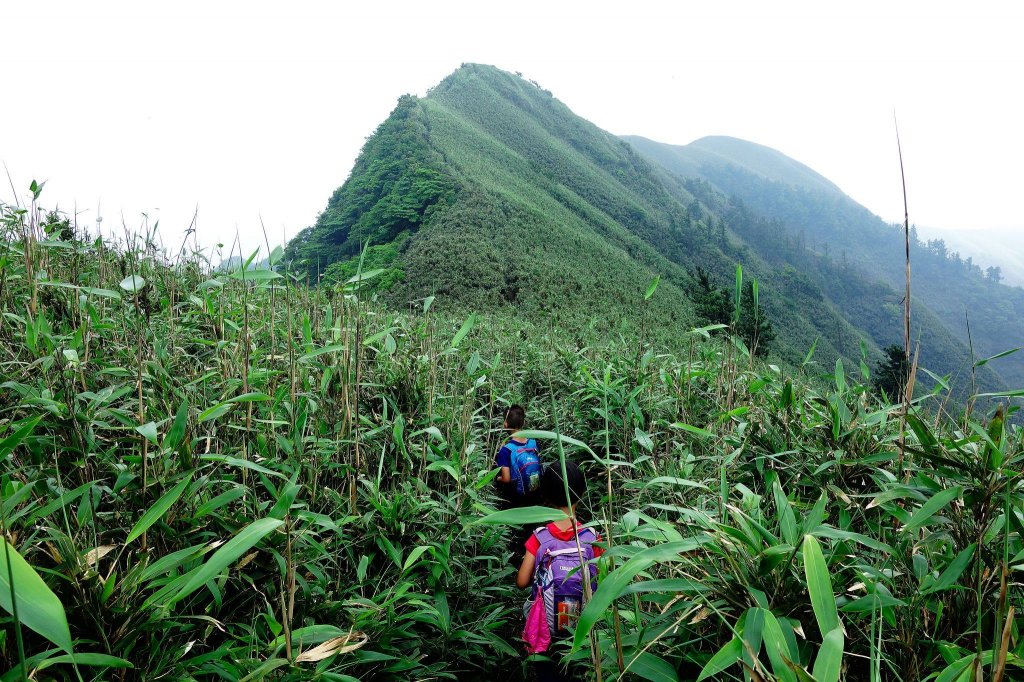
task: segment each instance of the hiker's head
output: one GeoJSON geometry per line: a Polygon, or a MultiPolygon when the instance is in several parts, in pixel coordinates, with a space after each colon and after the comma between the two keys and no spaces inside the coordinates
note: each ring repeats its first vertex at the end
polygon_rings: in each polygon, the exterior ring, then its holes
{"type": "Polygon", "coordinates": [[[541,490],[547,504],[558,508],[575,506],[582,498],[586,490],[586,481],[582,472],[576,463],[571,461],[566,461],[565,466],[569,495],[569,500],[566,499],[566,486],[563,482],[561,466],[558,462],[554,462],[545,468],[541,481],[541,490]]]}
{"type": "Polygon", "coordinates": [[[515,403],[506,410],[504,424],[506,429],[513,431],[521,430],[525,424],[525,411],[523,407],[515,403]]]}

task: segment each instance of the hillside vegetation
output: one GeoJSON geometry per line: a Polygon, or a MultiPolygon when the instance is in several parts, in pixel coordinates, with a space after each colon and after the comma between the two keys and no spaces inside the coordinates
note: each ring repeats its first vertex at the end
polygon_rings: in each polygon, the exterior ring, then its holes
{"type": "MultiPolygon", "coordinates": [[[[805,292],[799,277],[776,276],[774,266],[738,238],[733,227],[707,202],[698,201],[680,182],[638,155],[631,145],[572,114],[565,105],[537,85],[489,66],[466,65],[420,98],[406,96],[369,141],[352,172],[316,223],[290,243],[285,260],[316,278],[342,281],[353,274],[361,248],[368,244],[364,267],[390,267],[389,279],[376,285],[383,298],[397,305],[435,294],[448,310],[487,309],[531,319],[556,319],[561,328],[580,329],[595,323],[600,330],[612,331],[609,320],[635,330],[640,325],[627,293],[642,289],[655,273],[661,277],[660,296],[652,305],[653,329],[670,347],[690,327],[710,324],[710,319],[697,313],[697,267],[710,274],[714,287],[730,292],[737,263],[743,267],[748,282],[761,281],[760,302],[777,333],[772,348],[786,363],[797,364],[813,343],[822,362],[831,365],[840,357],[853,364],[860,358],[862,333],[832,301],[805,292]],[[396,189],[422,160],[429,159],[430,169],[445,178],[443,193],[433,195],[397,227],[366,231],[371,211],[391,215],[396,189]],[[400,146],[413,138],[419,146],[414,154],[400,146]]],[[[881,357],[877,340],[865,338],[869,358],[881,357]]]]}
{"type": "MultiPolygon", "coordinates": [[[[616,333],[640,328],[630,296],[658,274],[662,293],[653,303],[648,331],[676,352],[685,329],[715,323],[723,313],[708,316],[699,270],[716,290],[728,297],[739,264],[748,283],[759,282],[757,302],[774,331],[774,341],[757,343],[756,351],[795,367],[813,345],[821,362],[830,366],[840,359],[852,367],[866,353],[870,364],[883,357],[881,349],[902,339],[902,306],[894,283],[841,257],[838,241],[830,253],[806,242],[757,206],[730,198],[735,188],[687,179],[658,156],[648,160],[627,143],[580,118],[538,85],[492,67],[467,63],[421,98],[406,95],[366,144],[347,182],[336,192],[317,221],[289,244],[285,261],[314,281],[344,281],[355,273],[361,253],[364,268],[388,270],[373,286],[386,302],[399,306],[434,294],[448,311],[488,310],[562,328],[616,333]]],[[[922,341],[921,366],[955,386],[962,401],[973,387],[999,391],[1008,385],[990,364],[974,367],[966,339],[942,320],[948,310],[923,298],[917,301],[914,336],[922,341]]],[[[710,144],[687,168],[699,169],[706,158],[724,159],[737,146],[747,150],[759,179],[777,176],[838,198],[842,193],[820,175],[765,147],[752,154],[746,142],[710,144]]],[[[995,340],[983,323],[987,340],[975,360],[1009,349],[1013,340],[995,340]]]]}
{"type": "MultiPolygon", "coordinates": [[[[881,345],[894,338],[892,319],[902,297],[904,281],[904,239],[902,227],[887,224],[815,172],[775,150],[726,136],[705,138],[685,146],[666,145],[637,137],[627,137],[631,144],[669,172],[688,179],[687,188],[703,186],[729,196],[734,211],[752,213],[767,218],[762,227],[752,221],[733,220],[729,223],[761,253],[776,253],[779,260],[797,265],[824,260],[844,273],[838,278],[816,275],[815,281],[861,329],[881,345]],[[869,299],[858,294],[850,283],[859,279],[871,283],[876,291],[869,299]],[[862,315],[856,302],[873,299],[878,315],[862,315]]],[[[911,253],[915,310],[928,317],[915,326],[913,335],[921,344],[923,364],[931,370],[952,374],[965,386],[971,365],[971,344],[977,360],[1020,346],[1024,340],[1024,288],[1003,285],[998,266],[985,267],[949,248],[942,239],[920,240],[912,228],[911,253]]],[[[1016,354],[1002,359],[986,383],[996,386],[1000,380],[1014,386],[1024,384],[1024,355],[1016,354]]]]}
{"type": "MultiPolygon", "coordinates": [[[[280,250],[248,259],[231,272],[217,272],[196,256],[168,263],[145,237],[117,246],[76,234],[67,219],[30,207],[0,206],[0,463],[0,680],[296,680],[524,679],[518,642],[524,594],[514,589],[504,527],[493,522],[493,458],[504,406],[524,402],[548,463],[568,456],[582,463],[590,482],[583,512],[606,538],[597,591],[576,623],[574,642],[553,652],[576,660],[587,679],[937,680],[1014,679],[1021,673],[1024,639],[1020,634],[1024,444],[1020,428],[966,409],[939,411],[947,392],[922,392],[902,428],[898,409],[869,390],[869,364],[820,363],[814,353],[792,371],[756,360],[740,340],[675,325],[676,354],[648,336],[532,323],[501,308],[466,315],[441,295],[397,308],[374,300],[369,287],[393,271],[364,271],[335,284],[306,287],[307,270],[287,271],[280,250]]],[[[669,280],[649,285],[633,265],[632,276],[616,280],[623,303],[644,330],[665,323],[657,316],[682,294],[669,280]]],[[[459,202],[438,198],[427,224],[405,239],[425,253],[440,211],[475,210],[461,198],[476,191],[482,212],[496,206],[493,187],[458,188],[458,178],[426,174],[428,183],[455,184],[459,202]]],[[[410,269],[395,288],[422,276],[410,269]]]]}

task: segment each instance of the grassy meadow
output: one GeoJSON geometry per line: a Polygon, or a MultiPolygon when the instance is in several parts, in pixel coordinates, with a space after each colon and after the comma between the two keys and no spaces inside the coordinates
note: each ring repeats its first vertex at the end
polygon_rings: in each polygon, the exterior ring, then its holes
{"type": "MultiPolygon", "coordinates": [[[[1,206],[0,278],[0,680],[520,680],[528,675],[519,642],[523,600],[508,562],[507,517],[494,517],[493,462],[505,406],[523,402],[549,462],[568,456],[584,466],[590,485],[582,514],[605,538],[597,591],[582,612],[572,641],[554,651],[593,680],[938,680],[1010,680],[1024,677],[1021,571],[1024,567],[1024,444],[1020,427],[954,401],[942,380],[921,382],[907,417],[871,389],[870,363],[818,365],[811,347],[802,363],[780,367],[761,360],[725,331],[677,328],[666,344],[656,285],[630,292],[639,328],[570,327],[491,311],[454,308],[428,297],[399,308],[377,302],[362,284],[388,275],[360,269],[347,282],[311,287],[282,268],[281,250],[269,247],[227,273],[185,250],[169,257],[142,235],[122,244],[84,237],[67,221],[33,206],[1,206]]],[[[536,524],[536,510],[515,519],[536,524]]],[[[985,396],[1011,405],[1016,396],[985,396]]]]}

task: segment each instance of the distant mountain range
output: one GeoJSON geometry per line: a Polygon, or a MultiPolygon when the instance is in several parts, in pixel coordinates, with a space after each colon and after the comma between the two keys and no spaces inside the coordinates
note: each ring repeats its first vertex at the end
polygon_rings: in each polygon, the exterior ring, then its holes
{"type": "MultiPolygon", "coordinates": [[[[490,66],[465,64],[421,98],[406,95],[366,143],[346,182],[334,193],[320,217],[288,244],[284,258],[315,280],[348,280],[359,267],[384,271],[374,281],[378,294],[399,304],[436,294],[437,305],[493,310],[531,324],[554,318],[565,329],[586,327],[611,333],[648,315],[665,341],[681,340],[690,328],[708,323],[700,298],[700,275],[731,292],[738,263],[747,281],[759,280],[760,301],[778,336],[772,352],[785,362],[799,363],[816,343],[815,360],[829,371],[839,358],[852,370],[866,350],[870,364],[887,344],[902,343],[902,232],[876,217],[815,171],[770,148],[728,137],[708,137],[683,147],[635,137],[618,138],[581,118],[537,84],[490,66]],[[662,276],[656,295],[645,304],[643,294],[653,275],[662,276]]],[[[992,355],[1024,341],[1024,291],[997,283],[977,266],[928,243],[914,243],[914,338],[921,343],[922,366],[965,387],[971,364],[964,312],[969,312],[976,358],[992,355]]],[[[979,386],[994,390],[1024,386],[1024,353],[978,367],[979,386]]]]}
{"type": "MultiPolygon", "coordinates": [[[[742,203],[758,214],[776,222],[786,236],[799,238],[811,251],[840,262],[871,279],[887,284],[895,292],[902,292],[904,280],[904,241],[901,226],[887,224],[812,170],[778,152],[756,144],[723,137],[705,138],[687,146],[666,145],[630,136],[631,144],[673,173],[708,182],[712,188],[742,203]]],[[[918,315],[934,314],[936,321],[969,350],[972,341],[978,360],[1024,344],[1024,290],[1002,284],[1001,274],[990,266],[984,268],[940,239],[925,239],[912,227],[911,259],[914,306],[918,315]]],[[[998,373],[1015,387],[1024,385],[1024,352],[999,360],[998,373]]],[[[745,238],[758,243],[761,252],[781,249],[779,241],[771,235],[746,232],[745,238]]],[[[955,368],[930,359],[925,366],[963,374],[971,365],[963,361],[955,368]]],[[[847,281],[823,282],[833,295],[841,298],[847,281]]],[[[915,331],[921,340],[925,359],[929,357],[928,329],[922,326],[915,331]]],[[[887,332],[861,316],[859,326],[878,335],[887,332]]],[[[964,353],[950,348],[951,356],[964,353]]]]}

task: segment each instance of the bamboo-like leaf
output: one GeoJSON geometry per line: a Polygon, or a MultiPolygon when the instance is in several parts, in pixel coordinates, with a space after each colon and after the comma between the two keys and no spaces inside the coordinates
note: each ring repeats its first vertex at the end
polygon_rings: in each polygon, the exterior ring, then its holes
{"type": "Polygon", "coordinates": [[[388,269],[381,268],[366,271],[358,273],[350,278],[345,283],[346,286],[361,284],[380,275],[388,269]]]}
{"type": "Polygon", "coordinates": [[[648,652],[641,652],[628,662],[628,672],[639,678],[655,682],[679,682],[679,676],[674,666],[663,658],[648,652]]]}
{"type": "Polygon", "coordinates": [[[717,675],[738,662],[741,658],[744,650],[742,640],[735,636],[724,645],[705,665],[697,679],[698,682],[717,675]]]}
{"type": "Polygon", "coordinates": [[[587,445],[581,441],[555,432],[542,430],[523,430],[516,433],[516,436],[521,438],[559,441],[564,445],[571,445],[585,450],[594,456],[593,450],[587,445]]]}
{"type": "Polygon", "coordinates": [[[902,530],[905,532],[916,529],[928,524],[931,519],[940,511],[953,501],[961,496],[963,491],[961,487],[957,486],[939,492],[934,495],[915,512],[902,530]]]}
{"type": "Polygon", "coordinates": [[[301,653],[294,659],[298,663],[318,662],[334,655],[349,653],[359,649],[367,643],[368,637],[362,633],[353,633],[331,639],[301,653]]]}
{"type": "Polygon", "coordinates": [[[230,401],[219,403],[205,410],[200,414],[198,419],[200,423],[216,419],[222,416],[234,408],[234,403],[230,401]]]}
{"type": "Polygon", "coordinates": [[[192,479],[189,475],[157,500],[143,515],[128,534],[124,544],[127,545],[139,537],[163,516],[181,496],[192,479]]]}
{"type": "Polygon", "coordinates": [[[1016,390],[1001,391],[997,392],[980,393],[975,397],[1024,397],[1024,389],[1014,389],[1016,390]]]}
{"type": "Polygon", "coordinates": [[[958,682],[961,680],[969,679],[969,671],[972,667],[977,657],[976,652],[959,659],[950,664],[935,678],[935,682],[958,682]]]}
{"type": "Polygon", "coordinates": [[[846,393],[847,387],[845,369],[841,358],[837,358],[834,373],[834,378],[837,391],[841,394],[846,393]]]}
{"type": "Polygon", "coordinates": [[[568,518],[565,513],[555,508],[536,506],[529,506],[504,510],[491,513],[472,522],[476,524],[503,525],[530,525],[549,522],[568,518]]]}
{"type": "Polygon", "coordinates": [[[115,300],[120,300],[121,296],[118,292],[108,289],[89,287],[80,287],[81,291],[92,295],[115,300]]]}
{"type": "Polygon", "coordinates": [[[707,490],[709,489],[707,485],[687,479],[683,479],[678,477],[664,476],[660,476],[652,478],[642,487],[645,489],[652,486],[665,485],[702,489],[707,490]]]}
{"type": "MultiPolygon", "coordinates": [[[[312,644],[318,644],[334,638],[343,637],[350,633],[334,625],[316,624],[295,629],[291,632],[291,638],[293,642],[300,642],[307,645],[312,644]]],[[[270,648],[277,649],[284,646],[286,642],[286,637],[282,634],[270,642],[270,648]]]]}
{"type": "Polygon", "coordinates": [[[947,566],[935,582],[921,590],[921,594],[930,594],[948,589],[955,585],[964,571],[968,568],[976,550],[977,545],[972,543],[959,553],[947,566]]]}
{"type": "Polygon", "coordinates": [[[283,519],[289,512],[301,488],[297,483],[299,472],[296,472],[292,477],[288,483],[283,486],[274,506],[268,514],[268,518],[283,519]]]}
{"type": "Polygon", "coordinates": [[[147,281],[143,278],[134,274],[127,277],[120,282],[119,286],[126,291],[134,294],[141,290],[145,285],[147,281]]]}
{"type": "Polygon", "coordinates": [[[176,413],[174,421],[164,438],[162,448],[169,450],[175,449],[182,441],[186,430],[189,405],[187,400],[183,400],[176,413]]]}
{"type": "Polygon", "coordinates": [[[670,542],[657,545],[642,550],[608,575],[581,612],[574,635],[573,650],[578,649],[584,642],[592,629],[615,600],[623,594],[635,576],[653,564],[660,562],[681,560],[683,554],[690,552],[709,542],[711,538],[705,537],[689,538],[682,541],[670,542]]]}
{"type": "Polygon", "coordinates": [[[72,653],[72,641],[64,607],[58,598],[31,566],[4,537],[0,536],[0,605],[4,610],[13,615],[14,599],[17,603],[18,619],[25,626],[39,634],[68,653],[72,653]]]}
{"type": "Polygon", "coordinates": [[[815,660],[812,674],[816,682],[838,682],[841,671],[842,658],[844,650],[844,635],[841,627],[837,627],[825,635],[815,660]]]}
{"type": "Polygon", "coordinates": [[[55,656],[46,659],[34,667],[37,672],[61,664],[71,664],[80,666],[101,667],[121,669],[132,669],[135,665],[124,659],[106,654],[92,653],[80,653],[55,656]]]}
{"type": "Polygon", "coordinates": [[[457,348],[462,341],[469,333],[475,324],[477,314],[473,313],[466,319],[453,338],[451,344],[451,348],[457,348]]]}
{"type": "Polygon", "coordinates": [[[651,281],[644,295],[644,300],[649,300],[653,295],[658,287],[660,280],[660,275],[656,275],[651,281]]]}
{"type": "Polygon", "coordinates": [[[227,402],[236,403],[261,402],[274,400],[273,398],[265,393],[257,391],[253,391],[233,397],[227,402]]]}
{"type": "Polygon", "coordinates": [[[0,441],[0,461],[6,459],[9,454],[30,435],[35,427],[42,418],[42,414],[33,418],[24,423],[12,434],[0,441]]]}
{"type": "Polygon", "coordinates": [[[976,362],[974,366],[976,367],[980,367],[984,365],[993,360],[1008,356],[1021,350],[1021,347],[1017,347],[999,353],[995,355],[985,358],[976,362]]]}
{"type": "Polygon", "coordinates": [[[231,273],[229,277],[233,279],[258,283],[272,281],[284,277],[275,271],[267,269],[256,269],[248,270],[240,269],[231,273]]]}
{"type": "Polygon", "coordinates": [[[154,445],[158,445],[158,437],[156,424],[152,421],[135,427],[135,430],[144,437],[151,443],[154,445]]]}
{"type": "Polygon", "coordinates": [[[298,361],[303,361],[311,359],[320,355],[335,352],[343,352],[346,348],[345,344],[333,344],[318,349],[298,357],[298,361]]]}
{"type": "Polygon", "coordinates": [[[194,519],[199,519],[236,500],[246,495],[249,489],[240,485],[239,487],[233,487],[202,504],[196,510],[194,514],[194,519]]]}
{"type": "Polygon", "coordinates": [[[735,275],[734,302],[734,311],[733,320],[734,324],[739,322],[741,311],[743,274],[741,265],[737,263],[735,275]]]}
{"type": "Polygon", "coordinates": [[[715,434],[709,431],[686,423],[677,422],[670,425],[674,428],[678,428],[698,436],[706,438],[714,438],[715,434]]]}
{"type": "Polygon", "coordinates": [[[820,632],[829,633],[840,626],[839,618],[831,581],[827,565],[817,539],[811,535],[805,535],[803,542],[803,558],[808,591],[820,632]]]}
{"type": "Polygon", "coordinates": [[[402,567],[402,572],[406,571],[415,564],[418,559],[425,553],[431,549],[431,546],[421,545],[413,549],[406,558],[402,567]]]}
{"type": "Polygon", "coordinates": [[[272,266],[277,264],[281,260],[284,255],[284,250],[281,245],[277,245],[271,252],[267,262],[272,266]]]}
{"type": "Polygon", "coordinates": [[[263,518],[251,523],[240,531],[230,540],[222,546],[201,566],[190,573],[187,580],[177,593],[171,596],[167,604],[169,606],[183,599],[215,577],[237,560],[265,536],[283,524],[282,520],[267,518],[263,518]]]}
{"type": "Polygon", "coordinates": [[[96,564],[117,547],[114,545],[102,545],[89,550],[82,557],[83,562],[90,568],[95,568],[96,564]]]}
{"type": "Polygon", "coordinates": [[[784,682],[797,682],[797,676],[791,666],[795,657],[784,636],[780,625],[774,614],[765,609],[759,609],[765,619],[762,633],[764,645],[772,665],[772,671],[778,679],[784,682]]]}
{"type": "Polygon", "coordinates": [[[228,465],[249,469],[255,471],[271,476],[284,479],[286,476],[279,472],[275,471],[251,461],[229,456],[216,454],[207,454],[200,457],[201,460],[221,462],[228,465]]]}

